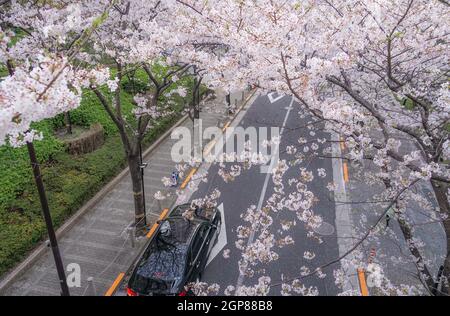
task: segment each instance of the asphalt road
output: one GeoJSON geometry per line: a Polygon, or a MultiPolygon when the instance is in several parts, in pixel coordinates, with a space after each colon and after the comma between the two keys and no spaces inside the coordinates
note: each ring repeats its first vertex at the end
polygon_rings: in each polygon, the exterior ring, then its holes
{"type": "MultiPolygon", "coordinates": [[[[264,269],[261,273],[257,273],[252,277],[239,277],[238,262],[241,258],[241,252],[235,247],[237,226],[245,224],[239,216],[252,205],[257,205],[261,199],[262,207],[275,190],[271,175],[265,188],[266,173],[260,173],[260,166],[255,166],[245,171],[231,183],[226,183],[218,174],[219,166],[212,164],[208,173],[208,181],[201,183],[192,198],[203,197],[216,188],[221,191],[221,196],[218,202],[223,203],[227,235],[227,243],[219,254],[210,262],[203,274],[202,281],[209,283],[218,283],[221,287],[220,295],[228,285],[254,285],[262,274],[271,277],[272,282],[277,283],[283,278],[299,277],[302,265],[312,269],[329,262],[339,256],[338,247],[335,229],[326,236],[322,236],[323,243],[307,237],[307,230],[302,222],[296,218],[296,213],[286,209],[281,209],[275,214],[271,214],[274,220],[271,233],[275,235],[277,239],[289,235],[294,239],[295,243],[275,250],[279,255],[279,259],[268,264],[258,266],[255,270],[264,269]],[[281,222],[296,220],[296,226],[286,233],[281,230],[281,222]],[[309,251],[315,253],[315,258],[311,260],[304,259],[304,251],[309,251]],[[230,258],[224,258],[223,249],[230,249],[230,258]]],[[[330,139],[330,134],[321,133],[319,125],[312,130],[302,127],[310,121],[306,118],[302,118],[299,114],[300,108],[290,95],[278,98],[275,94],[272,98],[265,96],[259,96],[249,108],[239,125],[245,128],[251,126],[284,127],[284,132],[281,137],[280,150],[280,160],[287,159],[292,161],[292,155],[283,152],[287,145],[294,144],[299,148],[298,139],[302,137],[309,141],[317,140],[317,137],[330,139]],[[310,131],[314,131],[315,135],[311,136],[310,131]],[[287,108],[292,104],[291,111],[287,108]]],[[[334,227],[335,219],[335,206],[330,193],[326,187],[328,183],[333,182],[333,173],[331,159],[322,159],[315,157],[294,166],[290,166],[285,177],[285,196],[294,191],[296,186],[289,186],[286,179],[299,177],[301,167],[315,171],[314,180],[308,184],[308,189],[313,192],[317,199],[316,203],[313,208],[314,212],[322,216],[323,220],[334,227]],[[326,170],[326,178],[318,178],[317,171],[320,167],[326,170]]],[[[339,266],[333,265],[322,271],[327,275],[323,278],[313,276],[302,279],[302,283],[307,287],[311,286],[316,287],[320,295],[337,295],[340,291],[334,283],[333,270],[339,266]]],[[[280,295],[281,286],[271,287],[270,295],[280,295]]]]}

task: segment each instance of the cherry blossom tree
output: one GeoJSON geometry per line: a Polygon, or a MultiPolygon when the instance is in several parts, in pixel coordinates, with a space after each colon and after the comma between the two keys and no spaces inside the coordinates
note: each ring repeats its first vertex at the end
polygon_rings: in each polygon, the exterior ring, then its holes
{"type": "Polygon", "coordinates": [[[187,94],[187,87],[183,84],[183,80],[189,77],[191,65],[187,62],[181,60],[174,54],[174,49],[180,45],[180,41],[174,33],[170,22],[173,15],[169,2],[153,1],[119,1],[115,6],[109,18],[96,31],[91,44],[94,50],[94,54],[86,55],[86,62],[97,65],[106,60],[110,61],[108,67],[113,70],[115,78],[106,82],[112,97],[100,89],[101,85],[93,84],[89,87],[95,94],[117,127],[121,137],[130,172],[135,209],[135,224],[139,231],[146,225],[145,211],[145,198],[143,193],[142,152],[141,145],[146,134],[158,119],[173,113],[174,100],[162,102],[164,97],[168,98],[175,93],[185,98],[187,94]],[[125,117],[120,96],[122,88],[123,79],[138,70],[145,71],[149,84],[134,96],[134,111],[135,119],[130,120],[125,117]]]}
{"type": "MultiPolygon", "coordinates": [[[[200,87],[203,82],[203,75],[208,74],[208,86],[213,88],[218,86],[224,69],[229,68],[234,58],[220,59],[215,52],[216,44],[209,42],[211,35],[190,26],[192,20],[184,5],[176,6],[176,1],[118,1],[108,18],[95,32],[91,43],[94,53],[84,55],[86,62],[96,66],[106,60],[111,62],[107,65],[113,70],[115,78],[106,82],[113,96],[111,99],[101,91],[98,81],[90,86],[119,130],[130,171],[132,182],[135,211],[135,223],[140,230],[145,224],[145,205],[142,187],[143,181],[141,169],[141,143],[155,120],[173,112],[173,105],[170,101],[166,103],[162,102],[162,97],[177,94],[186,98],[187,87],[181,85],[184,79],[193,76],[197,78],[192,89],[192,102],[189,106],[197,113],[200,100],[200,87]],[[124,77],[138,69],[143,70],[148,78],[149,86],[134,97],[136,122],[131,124],[125,119],[120,98],[121,86],[124,77]]],[[[88,6],[91,11],[97,1],[88,6]]]]}
{"type": "Polygon", "coordinates": [[[42,136],[31,129],[31,124],[77,107],[81,99],[81,88],[99,75],[94,71],[79,73],[71,63],[92,33],[107,16],[114,2],[110,2],[97,12],[81,26],[81,18],[77,8],[63,2],[41,3],[24,3],[17,1],[3,1],[0,5],[0,63],[5,64],[9,75],[0,82],[0,145],[7,143],[15,147],[26,144],[38,192],[61,287],[61,295],[69,296],[69,291],[54,229],[40,170],[33,143],[34,140],[39,140],[42,136]],[[25,34],[21,39],[18,34],[25,34]],[[54,32],[50,37],[49,31],[54,32]]]}
{"type": "MultiPolygon", "coordinates": [[[[10,75],[0,83],[0,141],[20,145],[40,136],[30,130],[30,123],[73,109],[79,104],[81,88],[87,86],[94,92],[119,130],[127,157],[133,184],[136,224],[143,225],[144,212],[139,152],[141,142],[153,120],[170,112],[171,108],[158,102],[194,65],[209,79],[204,82],[211,88],[241,89],[253,83],[263,90],[293,95],[301,106],[300,116],[311,116],[311,126],[321,124],[326,131],[341,135],[349,150],[340,157],[333,157],[329,146],[333,141],[319,138],[310,145],[302,138],[285,149],[295,163],[282,159],[275,167],[272,177],[274,191],[261,208],[251,205],[242,214],[243,225],[237,227],[236,248],[242,253],[238,268],[241,275],[256,276],[259,267],[280,259],[276,248],[289,247],[294,243],[288,233],[297,223],[283,223],[284,236],[270,233],[274,215],[281,210],[292,211],[308,230],[308,238],[321,240],[313,230],[322,224],[322,218],[314,212],[316,197],[308,186],[317,177],[325,177],[324,171],[299,168],[296,178],[287,178],[286,170],[304,160],[321,157],[345,159],[358,165],[370,160],[378,170],[363,170],[375,182],[383,184],[385,189],[377,198],[388,201],[388,206],[344,255],[320,267],[303,266],[299,276],[278,281],[261,274],[254,286],[227,287],[224,293],[246,295],[266,295],[271,287],[280,286],[282,294],[318,295],[317,288],[305,286],[302,280],[308,277],[324,278],[326,267],[339,262],[342,268],[333,272],[337,284],[346,283],[345,267],[362,265],[361,247],[365,241],[376,238],[376,227],[391,208],[395,207],[394,216],[400,226],[423,286],[419,288],[392,285],[380,269],[372,265],[368,269],[382,285],[384,293],[412,293],[449,294],[450,264],[450,217],[449,199],[450,168],[448,58],[449,5],[447,1],[405,0],[396,1],[320,0],[288,1],[256,0],[237,1],[231,0],[209,1],[187,0],[153,1],[85,1],[78,5],[44,6],[25,5],[17,1],[7,1],[8,10],[2,12],[2,32],[0,36],[0,61],[7,66],[10,75]],[[423,243],[417,235],[406,211],[411,201],[417,202],[442,224],[446,233],[447,247],[441,292],[437,293],[434,277],[423,255],[423,243]],[[120,97],[122,79],[137,69],[142,69],[148,76],[150,87],[135,97],[136,121],[130,124],[124,117],[120,97]],[[412,189],[418,182],[431,184],[438,206],[434,206],[412,189]],[[11,45],[13,26],[28,34],[15,45],[11,45]],[[285,183],[296,188],[295,193],[285,194],[285,183]],[[255,236],[252,243],[245,242],[250,235],[255,236]],[[163,71],[155,71],[161,64],[167,68],[163,71]]],[[[228,183],[247,169],[264,162],[244,152],[245,164],[220,165],[219,175],[228,183]]],[[[217,285],[196,284],[200,292],[218,292],[217,285]]],[[[212,204],[221,193],[216,191],[212,198],[196,202],[212,204]]],[[[306,250],[304,260],[312,260],[316,254],[306,250]]],[[[279,146],[276,140],[266,146],[279,146]]],[[[187,91],[177,90],[183,96],[187,91]]]]}
{"type": "MultiPolygon", "coordinates": [[[[349,152],[342,158],[354,161],[372,160],[380,169],[375,175],[387,187],[381,197],[395,202],[396,208],[395,215],[416,264],[420,278],[431,293],[435,293],[434,277],[430,272],[421,254],[421,243],[406,214],[407,201],[423,201],[423,197],[411,190],[412,184],[418,181],[430,181],[439,207],[425,206],[443,223],[450,248],[449,211],[449,172],[448,165],[449,131],[448,46],[448,3],[440,1],[290,1],[284,2],[252,1],[209,3],[208,9],[196,9],[222,27],[220,34],[249,56],[250,65],[248,79],[259,83],[262,88],[293,94],[307,113],[326,125],[327,130],[342,134],[349,147],[349,152]],[[415,146],[400,149],[402,143],[401,138],[415,146]]],[[[448,293],[450,253],[447,248],[444,270],[443,293],[448,293]]],[[[373,233],[362,236],[368,239],[373,233]]]]}

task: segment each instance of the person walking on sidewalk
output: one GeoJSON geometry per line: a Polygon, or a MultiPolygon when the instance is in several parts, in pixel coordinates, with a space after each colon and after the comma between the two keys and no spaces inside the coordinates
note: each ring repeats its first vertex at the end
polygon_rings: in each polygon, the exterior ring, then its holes
{"type": "Polygon", "coordinates": [[[179,173],[177,171],[173,171],[171,176],[172,184],[171,186],[173,187],[177,187],[178,186],[179,178],[179,173]]]}

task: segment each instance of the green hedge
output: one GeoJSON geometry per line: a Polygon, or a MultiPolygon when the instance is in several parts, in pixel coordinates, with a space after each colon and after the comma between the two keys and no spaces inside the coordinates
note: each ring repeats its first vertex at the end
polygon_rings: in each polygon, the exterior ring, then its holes
{"type": "MultiPolygon", "coordinates": [[[[124,156],[119,136],[108,137],[103,147],[92,153],[77,157],[70,156],[63,151],[54,155],[52,162],[42,165],[42,172],[51,211],[55,225],[58,226],[87,200],[106,182],[121,170],[124,166],[124,156]]],[[[33,246],[47,234],[42,217],[39,199],[31,175],[30,166],[23,170],[28,179],[28,183],[23,183],[21,196],[13,201],[16,211],[2,211],[0,218],[0,274],[4,273],[7,269],[17,264],[33,246]]]]}
{"type": "MultiPolygon", "coordinates": [[[[17,208],[17,201],[20,201],[24,193],[23,188],[33,181],[32,174],[26,146],[19,148],[12,148],[8,146],[0,146],[0,218],[9,214],[9,210],[13,210],[17,208]]],[[[44,136],[44,140],[35,143],[36,152],[39,161],[51,161],[55,154],[65,151],[63,143],[56,139],[53,135],[52,126],[51,122],[45,121],[37,124],[33,124],[35,129],[42,131],[44,136]]],[[[29,208],[23,211],[29,213],[29,208]]]]}

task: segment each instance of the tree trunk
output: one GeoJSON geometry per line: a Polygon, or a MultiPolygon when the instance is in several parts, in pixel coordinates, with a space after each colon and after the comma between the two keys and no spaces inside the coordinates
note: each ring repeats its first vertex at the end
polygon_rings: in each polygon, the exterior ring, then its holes
{"type": "Polygon", "coordinates": [[[419,276],[424,282],[430,291],[433,291],[434,287],[434,278],[429,271],[428,268],[424,262],[423,258],[413,241],[414,238],[409,225],[405,220],[400,217],[399,216],[397,220],[400,226],[401,230],[408,245],[409,250],[416,260],[416,266],[419,272],[420,276],[419,276]]]}
{"type": "Polygon", "coordinates": [[[446,184],[432,180],[431,183],[439,205],[441,214],[447,217],[443,220],[443,224],[446,236],[447,244],[447,249],[446,257],[444,263],[444,269],[442,275],[444,279],[442,283],[442,287],[441,292],[445,294],[450,295],[450,289],[449,285],[450,279],[450,207],[446,193],[446,184]]]}
{"type": "Polygon", "coordinates": [[[63,263],[58,244],[49,207],[41,172],[40,169],[39,163],[36,157],[35,149],[33,143],[27,142],[27,147],[29,155],[35,181],[38,192],[42,210],[48,234],[50,245],[53,255],[58,276],[61,288],[61,296],[70,296],[70,294],[68,286],[63,263]]]}
{"type": "Polygon", "coordinates": [[[73,133],[72,128],[72,124],[70,114],[70,112],[68,111],[64,113],[66,123],[67,133],[67,134],[71,134],[73,133]]]}
{"type": "Polygon", "coordinates": [[[132,154],[127,157],[132,183],[132,188],[134,201],[135,213],[135,224],[137,232],[142,231],[146,224],[145,212],[143,190],[143,182],[142,175],[140,167],[140,159],[138,154],[132,154]]]}

